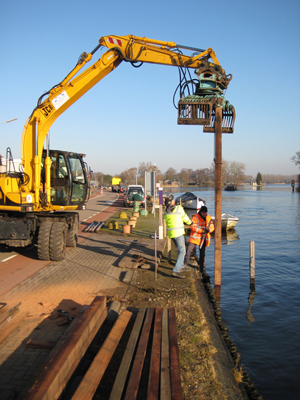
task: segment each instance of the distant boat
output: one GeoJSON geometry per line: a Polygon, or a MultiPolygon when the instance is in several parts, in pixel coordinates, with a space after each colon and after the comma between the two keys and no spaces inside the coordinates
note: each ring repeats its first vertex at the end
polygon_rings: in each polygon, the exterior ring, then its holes
{"type": "Polygon", "coordinates": [[[190,192],[187,192],[182,195],[176,198],[175,203],[177,205],[182,205],[183,208],[190,209],[199,210],[202,206],[206,204],[204,200],[194,194],[190,192]]]}
{"type": "MultiPolygon", "coordinates": [[[[223,213],[221,216],[222,220],[222,230],[229,230],[234,229],[236,225],[239,221],[239,218],[236,217],[227,213],[223,213]]],[[[213,215],[212,219],[215,223],[215,218],[213,215]]]]}
{"type": "Polygon", "coordinates": [[[225,188],[226,191],[233,191],[237,190],[236,186],[232,183],[229,183],[225,188]]]}

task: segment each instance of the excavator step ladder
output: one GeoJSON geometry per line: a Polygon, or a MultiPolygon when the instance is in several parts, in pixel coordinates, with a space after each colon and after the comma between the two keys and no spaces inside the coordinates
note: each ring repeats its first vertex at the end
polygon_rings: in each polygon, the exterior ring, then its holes
{"type": "Polygon", "coordinates": [[[209,97],[207,98],[195,95],[180,98],[178,105],[178,118],[177,123],[183,125],[204,125],[203,132],[214,132],[215,112],[215,107],[221,104],[223,109],[222,116],[222,133],[233,133],[234,129],[235,115],[234,107],[227,102],[224,98],[207,96],[209,97]]]}

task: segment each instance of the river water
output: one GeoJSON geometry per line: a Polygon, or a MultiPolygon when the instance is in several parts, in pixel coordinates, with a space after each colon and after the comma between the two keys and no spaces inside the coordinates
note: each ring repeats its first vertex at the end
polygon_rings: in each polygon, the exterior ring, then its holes
{"type": "MultiPolygon", "coordinates": [[[[235,192],[222,192],[222,211],[235,215],[240,219],[235,230],[222,237],[222,281],[220,302],[223,321],[228,325],[230,338],[236,345],[242,357],[242,364],[254,382],[256,388],[265,400],[300,400],[300,242],[300,193],[293,193],[289,185],[270,185],[258,189],[246,186],[235,192]],[[250,290],[249,260],[250,256],[249,241],[255,241],[255,290],[250,290]]],[[[174,195],[184,192],[190,191],[205,200],[210,215],[214,215],[214,188],[177,188],[172,190],[174,195]]],[[[207,273],[211,276],[212,287],[214,280],[214,241],[206,252],[207,273]]]]}

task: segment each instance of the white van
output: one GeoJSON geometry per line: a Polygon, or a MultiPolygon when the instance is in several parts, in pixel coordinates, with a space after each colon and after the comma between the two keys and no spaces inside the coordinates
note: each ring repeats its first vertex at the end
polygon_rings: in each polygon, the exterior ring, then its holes
{"type": "Polygon", "coordinates": [[[135,189],[137,188],[142,189],[143,194],[145,191],[143,186],[141,185],[128,185],[127,187],[127,191],[129,191],[131,189],[135,189]]]}

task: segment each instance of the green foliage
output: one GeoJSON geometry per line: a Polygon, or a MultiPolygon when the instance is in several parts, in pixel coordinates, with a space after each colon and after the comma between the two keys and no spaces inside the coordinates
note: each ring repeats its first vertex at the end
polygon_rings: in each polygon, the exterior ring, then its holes
{"type": "Polygon", "coordinates": [[[261,185],[263,178],[262,179],[262,175],[259,171],[256,178],[256,181],[257,185],[261,185]]]}

